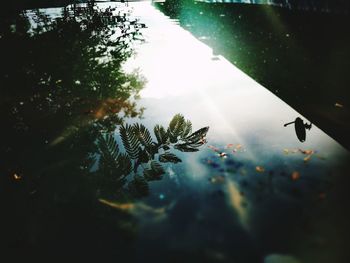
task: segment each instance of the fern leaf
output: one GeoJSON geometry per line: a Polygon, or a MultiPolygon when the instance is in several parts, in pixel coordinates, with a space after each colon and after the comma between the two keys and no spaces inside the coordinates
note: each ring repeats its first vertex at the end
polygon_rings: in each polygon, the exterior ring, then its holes
{"type": "Polygon", "coordinates": [[[185,138],[191,134],[192,130],[192,123],[188,120],[187,120],[184,125],[184,129],[181,135],[182,140],[184,138],[185,138]]]}
{"type": "Polygon", "coordinates": [[[159,161],[162,162],[169,162],[176,163],[181,162],[183,161],[176,156],[176,155],[172,153],[167,152],[165,153],[160,155],[159,157],[159,161]]]}
{"type": "Polygon", "coordinates": [[[188,144],[184,143],[185,144],[178,144],[174,145],[174,148],[180,151],[185,152],[194,152],[198,151],[198,149],[190,146],[188,144]]]}
{"type": "Polygon", "coordinates": [[[209,129],[209,127],[205,127],[198,130],[185,138],[183,139],[187,142],[189,142],[194,143],[199,142],[204,139],[209,129]]]}
{"type": "Polygon", "coordinates": [[[157,173],[164,174],[165,172],[162,166],[162,165],[155,161],[152,161],[151,164],[151,169],[157,173]]]}
{"type": "Polygon", "coordinates": [[[156,125],[154,128],[154,133],[157,139],[158,143],[158,145],[166,144],[168,140],[168,134],[163,126],[159,125],[156,125]]]}
{"type": "Polygon", "coordinates": [[[162,175],[166,173],[165,172],[162,166],[162,165],[155,161],[152,161],[149,169],[145,169],[144,171],[144,175],[145,179],[149,181],[158,180],[162,179],[162,175]]]}
{"type": "Polygon", "coordinates": [[[132,164],[130,159],[127,154],[121,154],[118,156],[118,160],[117,160],[120,172],[122,174],[125,176],[129,175],[131,173],[132,169],[132,164]]]}
{"type": "Polygon", "coordinates": [[[139,150],[140,142],[133,129],[133,127],[127,124],[124,126],[123,124],[120,128],[120,134],[122,141],[124,147],[129,156],[133,159],[137,159],[139,154],[139,150]]]}
{"type": "Polygon", "coordinates": [[[104,136],[100,135],[97,140],[97,146],[99,150],[100,157],[99,162],[99,167],[103,169],[111,169],[109,170],[116,168],[117,164],[116,161],[118,157],[119,152],[119,148],[114,138],[111,134],[108,134],[104,136]]]}
{"type": "Polygon", "coordinates": [[[168,129],[170,140],[172,143],[176,143],[177,142],[177,138],[183,133],[185,126],[185,121],[184,116],[180,114],[176,114],[171,121],[168,129]]]}
{"type": "Polygon", "coordinates": [[[143,146],[148,146],[152,144],[152,139],[151,135],[149,131],[144,125],[140,124],[134,124],[132,128],[132,130],[135,135],[139,141],[143,146]]]}

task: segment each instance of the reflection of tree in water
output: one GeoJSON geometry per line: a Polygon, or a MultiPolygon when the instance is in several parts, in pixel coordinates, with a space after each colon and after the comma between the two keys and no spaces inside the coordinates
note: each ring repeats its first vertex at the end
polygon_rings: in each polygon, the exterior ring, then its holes
{"type": "Polygon", "coordinates": [[[122,143],[126,153],[120,153],[118,144],[112,134],[100,135],[97,142],[99,158],[97,176],[100,182],[96,184],[100,186],[102,190],[107,190],[102,195],[112,196],[117,196],[125,189],[122,187],[127,181],[128,176],[132,171],[135,175],[128,181],[128,192],[136,196],[143,196],[149,193],[148,181],[160,180],[165,171],[160,163],[178,163],[182,160],[169,150],[172,148],[184,152],[194,152],[206,142],[205,137],[209,128],[205,127],[192,133],[192,125],[189,120],[185,121],[183,115],[177,114],[171,121],[167,129],[159,125],[154,126],[154,135],[158,141],[153,141],[151,134],[147,128],[141,124],[127,125],[122,125],[119,130],[122,143]]]}
{"type": "Polygon", "coordinates": [[[162,166],[154,158],[161,162],[180,162],[179,158],[168,151],[171,145],[183,151],[195,151],[204,141],[205,129],[191,135],[190,123],[177,114],[167,130],[159,126],[154,129],[158,142],[153,142],[149,132],[143,125],[121,126],[120,135],[126,152],[119,151],[113,133],[123,122],[124,117],[138,117],[143,110],[137,107],[135,101],[144,81],[137,73],[127,75],[122,69],[122,64],[132,53],[131,44],[134,39],[142,37],[139,28],[145,27],[127,13],[114,16],[111,9],[103,11],[91,6],[87,8],[64,9],[61,17],[54,19],[38,11],[31,16],[27,13],[13,14],[1,17],[0,30],[1,55],[3,65],[0,77],[1,92],[2,134],[4,139],[0,146],[2,199],[7,201],[5,208],[7,212],[3,217],[5,229],[0,242],[7,247],[18,248],[32,248],[32,254],[39,253],[39,249],[52,249],[58,245],[66,250],[72,247],[78,253],[88,248],[107,251],[116,255],[127,253],[128,243],[135,229],[135,224],[124,215],[103,205],[98,201],[99,197],[122,200],[147,194],[149,181],[159,179],[164,172],[162,166]],[[36,26],[31,26],[32,20],[36,26]]]}

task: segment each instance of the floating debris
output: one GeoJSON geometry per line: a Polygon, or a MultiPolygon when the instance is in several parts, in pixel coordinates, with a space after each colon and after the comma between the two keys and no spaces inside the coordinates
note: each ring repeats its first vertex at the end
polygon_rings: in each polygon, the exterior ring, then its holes
{"type": "Polygon", "coordinates": [[[14,181],[15,179],[17,181],[22,179],[22,176],[15,173],[16,174],[13,174],[14,181]]]}
{"type": "Polygon", "coordinates": [[[283,151],[286,155],[290,153],[294,153],[293,154],[298,152],[300,150],[296,149],[284,149],[283,151]]]}
{"type": "Polygon", "coordinates": [[[291,176],[291,178],[294,182],[295,181],[299,180],[301,175],[300,174],[299,172],[295,171],[294,171],[291,176]]]}
{"type": "Polygon", "coordinates": [[[300,152],[306,155],[311,155],[315,153],[315,151],[311,150],[305,150],[299,149],[300,152]]]}
{"type": "Polygon", "coordinates": [[[303,160],[305,161],[303,162],[308,162],[311,158],[312,155],[310,155],[306,156],[303,160]]]}
{"type": "Polygon", "coordinates": [[[342,108],[344,107],[344,105],[339,103],[335,103],[335,107],[342,108]]]}
{"type": "Polygon", "coordinates": [[[221,175],[216,175],[214,176],[209,178],[209,181],[214,184],[221,184],[225,182],[225,177],[221,175]]]}
{"type": "Polygon", "coordinates": [[[227,158],[227,154],[225,152],[221,152],[217,155],[219,155],[219,157],[223,158],[227,158]]]}
{"type": "Polygon", "coordinates": [[[213,146],[209,145],[208,148],[215,152],[220,152],[219,149],[213,146]]]}
{"type": "Polygon", "coordinates": [[[256,171],[260,173],[261,173],[265,172],[265,168],[261,166],[256,166],[256,171]]]}

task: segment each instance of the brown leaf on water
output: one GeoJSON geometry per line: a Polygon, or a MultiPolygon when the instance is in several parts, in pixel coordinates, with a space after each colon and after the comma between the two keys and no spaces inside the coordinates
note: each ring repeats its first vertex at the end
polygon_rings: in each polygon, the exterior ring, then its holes
{"type": "Polygon", "coordinates": [[[342,108],[344,107],[344,105],[337,102],[335,103],[335,107],[342,108]]]}
{"type": "Polygon", "coordinates": [[[300,179],[300,173],[296,171],[294,171],[291,176],[291,179],[294,181],[296,181],[300,179]]]}
{"type": "Polygon", "coordinates": [[[243,146],[241,144],[237,144],[235,148],[237,150],[241,149],[243,146]]]}
{"type": "Polygon", "coordinates": [[[306,155],[310,155],[314,154],[314,151],[312,150],[305,150],[299,149],[300,152],[306,155]]]}
{"type": "Polygon", "coordinates": [[[256,166],[256,171],[260,173],[263,173],[265,171],[264,167],[260,166],[256,166]]]}
{"type": "Polygon", "coordinates": [[[300,150],[296,149],[285,149],[283,150],[284,154],[288,155],[290,153],[296,153],[300,150]]]}
{"type": "Polygon", "coordinates": [[[13,176],[14,180],[18,180],[17,181],[22,179],[22,176],[15,173],[14,175],[13,173],[13,176]]]}
{"type": "Polygon", "coordinates": [[[311,158],[312,155],[310,155],[306,156],[303,160],[305,161],[303,162],[308,162],[311,158]]]}

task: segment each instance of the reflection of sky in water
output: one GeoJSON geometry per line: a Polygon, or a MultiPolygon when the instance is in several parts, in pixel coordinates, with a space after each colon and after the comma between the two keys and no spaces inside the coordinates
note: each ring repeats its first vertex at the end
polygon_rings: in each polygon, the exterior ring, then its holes
{"type": "Polygon", "coordinates": [[[154,213],[150,213],[148,208],[139,208],[135,214],[141,218],[140,259],[152,246],[161,247],[163,252],[178,251],[180,257],[188,254],[205,253],[206,257],[215,261],[229,262],[233,259],[245,262],[258,262],[265,256],[265,262],[298,262],[297,257],[327,262],[329,258],[340,256],[336,249],[340,242],[329,229],[339,215],[339,210],[333,210],[333,217],[328,214],[334,204],[327,197],[335,195],[332,189],[339,176],[338,171],[348,157],[348,152],[315,126],[307,133],[306,143],[298,142],[293,126],[283,128],[283,124],[302,116],[277,97],[261,86],[223,58],[213,55],[212,50],[179,26],[177,22],[166,17],[146,3],[133,4],[136,14],[149,27],[143,31],[147,42],[137,48],[137,56],[126,65],[127,69],[139,68],[148,81],[146,87],[141,93],[141,104],[146,107],[143,123],[149,128],[158,123],[166,125],[174,114],[181,113],[191,120],[195,129],[209,125],[208,146],[197,153],[177,153],[184,164],[169,165],[164,180],[151,184],[152,194],[145,202],[150,206],[157,207],[154,213]],[[287,254],[297,254],[296,258],[287,254]],[[326,242],[328,249],[323,249],[326,242]],[[166,214],[160,218],[159,213],[166,214]]]}

